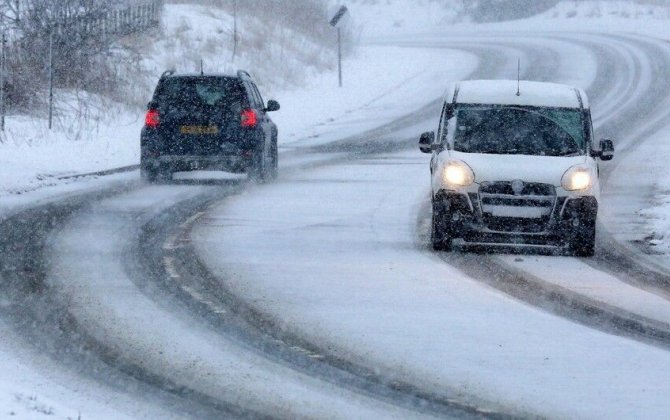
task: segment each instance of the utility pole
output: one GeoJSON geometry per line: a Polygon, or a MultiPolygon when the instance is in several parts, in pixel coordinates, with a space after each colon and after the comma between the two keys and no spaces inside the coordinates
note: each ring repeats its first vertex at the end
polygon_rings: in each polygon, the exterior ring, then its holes
{"type": "Polygon", "coordinates": [[[234,19],[233,42],[234,40],[233,49],[233,60],[235,59],[237,51],[238,37],[237,13],[237,4],[238,6],[237,0],[234,0],[234,5],[233,9],[234,19]]]}
{"type": "Polygon", "coordinates": [[[338,67],[339,87],[343,87],[342,68],[342,45],[341,28],[339,27],[337,28],[338,38],[338,67]]]}
{"type": "Polygon", "coordinates": [[[53,26],[50,31],[49,44],[49,112],[48,127],[50,131],[52,129],[53,113],[53,80],[54,76],[53,65],[53,26]]]}
{"type": "Polygon", "coordinates": [[[0,66],[0,131],[5,131],[5,116],[6,112],[5,101],[6,101],[5,94],[5,80],[6,58],[6,44],[7,42],[6,33],[3,27],[1,38],[1,48],[0,57],[1,61],[0,66]]]}

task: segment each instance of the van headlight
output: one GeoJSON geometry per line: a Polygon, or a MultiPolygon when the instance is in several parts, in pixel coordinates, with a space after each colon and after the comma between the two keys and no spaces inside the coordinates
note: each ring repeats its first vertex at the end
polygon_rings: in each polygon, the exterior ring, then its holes
{"type": "Polygon", "coordinates": [[[451,188],[466,187],[473,184],[475,178],[474,173],[470,167],[464,162],[457,160],[451,160],[444,165],[443,176],[443,181],[446,186],[451,188]]]}
{"type": "Polygon", "coordinates": [[[588,189],[593,185],[594,177],[592,169],[588,167],[578,165],[572,167],[566,171],[562,178],[561,184],[564,189],[568,191],[579,191],[588,189]]]}

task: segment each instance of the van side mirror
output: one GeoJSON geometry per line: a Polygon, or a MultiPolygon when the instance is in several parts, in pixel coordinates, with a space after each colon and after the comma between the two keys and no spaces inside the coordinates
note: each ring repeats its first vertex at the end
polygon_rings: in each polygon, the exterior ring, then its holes
{"type": "Polygon", "coordinates": [[[435,137],[435,133],[431,131],[432,132],[426,132],[421,135],[419,142],[419,147],[421,152],[426,153],[431,153],[433,150],[433,145],[435,137]]]}
{"type": "Polygon", "coordinates": [[[597,155],[602,161],[609,161],[613,159],[614,155],[614,150],[615,152],[613,141],[609,139],[604,139],[600,141],[600,150],[597,155]]]}
{"type": "Polygon", "coordinates": [[[147,105],[147,109],[153,109],[157,108],[158,105],[157,102],[156,102],[152,100],[147,105]]]}
{"type": "Polygon", "coordinates": [[[278,111],[280,108],[280,104],[275,100],[269,100],[266,107],[265,111],[268,112],[278,111]]]}

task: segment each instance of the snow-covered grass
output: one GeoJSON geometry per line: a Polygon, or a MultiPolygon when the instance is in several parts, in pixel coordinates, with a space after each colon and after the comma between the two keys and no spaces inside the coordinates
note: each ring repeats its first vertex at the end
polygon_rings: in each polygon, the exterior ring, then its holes
{"type": "Polygon", "coordinates": [[[607,191],[612,191],[604,197],[612,205],[604,208],[608,218],[619,226],[614,237],[622,244],[632,244],[652,254],[661,254],[653,260],[670,267],[667,257],[670,253],[670,167],[668,167],[668,156],[670,156],[670,145],[667,141],[670,136],[670,126],[650,137],[624,160],[619,162],[609,182],[607,191]]]}
{"type": "Polygon", "coordinates": [[[463,10],[459,0],[444,1],[428,0],[353,0],[346,3],[350,11],[350,16],[351,23],[362,37],[391,34],[399,34],[424,30],[446,29],[457,20],[463,10]]]}
{"type": "MultiPolygon", "coordinates": [[[[629,32],[663,38],[667,38],[667,23],[670,16],[670,5],[656,5],[642,4],[632,1],[587,0],[585,1],[563,0],[553,8],[541,14],[525,19],[477,25],[477,30],[531,31],[556,32],[576,31],[589,32],[629,32]]],[[[470,23],[456,22],[448,30],[462,31],[466,28],[472,28],[470,23]]]]}
{"type": "Polygon", "coordinates": [[[668,254],[670,253],[670,182],[666,182],[670,178],[670,171],[666,169],[659,178],[654,196],[653,206],[641,209],[637,212],[643,219],[647,221],[645,231],[641,232],[643,237],[641,240],[647,243],[651,246],[653,251],[668,254]]]}
{"type": "Polygon", "coordinates": [[[287,27],[279,27],[253,16],[245,15],[238,18],[238,50],[233,58],[233,17],[220,7],[192,4],[166,4],[162,33],[149,46],[143,57],[142,65],[152,77],[149,81],[152,89],[156,78],[166,69],[174,69],[180,72],[199,72],[202,64],[205,72],[229,72],[239,69],[249,70],[262,88],[294,88],[302,86],[305,79],[335,66],[334,44],[330,50],[310,39],[300,31],[287,27]]]}
{"type": "MultiPolygon", "coordinates": [[[[670,4],[660,4],[654,1],[616,0],[562,0],[554,7],[545,12],[530,18],[503,22],[475,25],[479,29],[487,28],[525,30],[555,30],[562,31],[569,27],[583,30],[606,29],[633,31],[660,35],[667,19],[670,18],[670,4]]],[[[473,29],[471,20],[464,11],[462,4],[459,0],[423,0],[419,1],[407,0],[353,0],[347,4],[351,12],[351,20],[357,31],[363,38],[372,38],[389,35],[405,35],[414,33],[459,30],[466,28],[473,29]]]]}
{"type": "Polygon", "coordinates": [[[670,9],[669,5],[661,5],[657,2],[623,1],[622,0],[614,1],[590,0],[592,1],[576,0],[565,0],[560,2],[557,6],[539,16],[539,18],[548,17],[554,19],[572,19],[577,18],[600,19],[623,18],[624,19],[665,19],[670,18],[670,9]]]}
{"type": "MultiPolygon", "coordinates": [[[[143,115],[139,112],[134,112],[119,104],[113,104],[93,98],[85,105],[80,105],[70,98],[61,103],[69,108],[67,112],[62,114],[55,122],[54,129],[49,131],[47,119],[24,116],[9,116],[6,121],[6,129],[1,137],[3,141],[0,145],[0,195],[18,195],[46,187],[72,182],[69,176],[137,164],[139,159],[139,131],[143,123],[143,115]]],[[[69,96],[67,92],[63,92],[63,96],[69,96]]]]}

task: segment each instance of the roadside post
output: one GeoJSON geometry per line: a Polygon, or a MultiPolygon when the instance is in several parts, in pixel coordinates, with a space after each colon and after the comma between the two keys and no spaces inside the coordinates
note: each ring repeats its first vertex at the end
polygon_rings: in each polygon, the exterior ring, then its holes
{"type": "Polygon", "coordinates": [[[237,0],[233,0],[233,17],[234,21],[233,34],[233,44],[232,61],[234,62],[236,57],[238,45],[238,5],[237,0]]]}
{"type": "Polygon", "coordinates": [[[337,28],[338,42],[338,67],[339,87],[343,87],[342,66],[342,44],[341,27],[343,22],[343,18],[348,12],[348,8],[345,6],[341,6],[330,21],[330,25],[337,28]]]}
{"type": "Polygon", "coordinates": [[[53,58],[53,26],[51,27],[49,38],[49,104],[48,123],[48,127],[50,131],[52,129],[53,121],[53,101],[54,97],[53,93],[54,77],[54,72],[53,65],[54,67],[53,58]]]}
{"type": "Polygon", "coordinates": [[[7,38],[5,30],[3,28],[0,41],[2,45],[1,48],[0,57],[1,61],[0,66],[0,131],[4,131],[5,129],[6,100],[5,95],[5,81],[6,59],[6,54],[5,47],[6,49],[7,38]]]}

